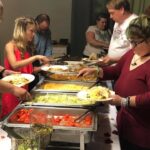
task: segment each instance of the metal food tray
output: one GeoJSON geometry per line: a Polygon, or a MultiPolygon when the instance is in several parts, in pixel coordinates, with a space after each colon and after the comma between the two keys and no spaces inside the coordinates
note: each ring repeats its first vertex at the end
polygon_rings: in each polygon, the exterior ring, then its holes
{"type": "Polygon", "coordinates": [[[62,90],[50,89],[41,89],[40,86],[45,83],[52,83],[59,84],[63,84],[67,86],[67,84],[73,84],[78,85],[87,86],[87,88],[92,86],[93,84],[94,83],[86,82],[74,82],[76,81],[72,82],[61,81],[57,81],[43,80],[45,81],[41,82],[37,85],[36,85],[32,91],[35,92],[44,92],[42,93],[46,92],[51,93],[52,91],[52,93],[56,92],[69,93],[67,92],[71,93],[69,92],[74,93],[76,93],[80,91],[81,90],[68,90],[70,89],[66,90],[62,90]]]}
{"type": "MultiPolygon", "coordinates": [[[[76,115],[80,116],[81,115],[89,109],[81,109],[77,108],[79,109],[73,108],[62,108],[52,107],[32,106],[18,105],[6,119],[4,120],[3,125],[8,126],[6,127],[17,128],[29,128],[32,126],[29,124],[15,123],[11,123],[9,122],[9,118],[18,111],[23,108],[24,109],[32,109],[30,108],[37,110],[37,111],[41,111],[54,116],[55,115],[59,116],[59,115],[61,116],[67,114],[76,116],[76,115]]],[[[97,115],[93,112],[89,112],[92,117],[92,123],[90,127],[78,127],[62,126],[53,126],[53,129],[70,130],[85,131],[96,131],[97,129],[97,115]]]]}
{"type": "MultiPolygon", "coordinates": [[[[69,107],[74,108],[84,108],[95,107],[99,105],[99,103],[92,103],[76,104],[72,104],[56,103],[49,103],[35,102],[31,100],[30,102],[25,102],[21,105],[32,106],[36,106],[51,107],[64,107],[71,108],[69,107]]],[[[63,93],[53,92],[47,93],[49,92],[37,91],[39,92],[34,92],[32,93],[32,97],[46,95],[46,94],[51,95],[59,95],[64,96],[62,95],[71,96],[75,96],[76,98],[76,93],[63,93]]]]}
{"type": "Polygon", "coordinates": [[[52,64],[48,66],[43,66],[41,69],[44,71],[51,73],[62,74],[77,74],[80,69],[87,67],[87,66],[83,64],[79,64],[73,65],[74,64],[70,65],[52,65],[52,64]]]}
{"type": "Polygon", "coordinates": [[[72,72],[68,73],[64,73],[66,74],[62,73],[47,73],[45,76],[46,80],[56,81],[60,81],[73,82],[83,82],[81,83],[88,82],[92,82],[93,83],[97,81],[97,79],[96,75],[94,76],[95,75],[91,75],[91,77],[77,77],[77,74],[79,73],[75,73],[72,72]]]}

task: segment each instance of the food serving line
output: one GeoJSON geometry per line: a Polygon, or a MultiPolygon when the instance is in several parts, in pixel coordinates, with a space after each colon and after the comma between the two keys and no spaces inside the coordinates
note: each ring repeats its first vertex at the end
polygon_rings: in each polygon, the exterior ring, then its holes
{"type": "MultiPolygon", "coordinates": [[[[96,109],[98,105],[99,107],[99,102],[97,103],[90,101],[79,100],[75,94],[83,88],[88,88],[95,84],[96,80],[96,76],[83,77],[79,78],[76,77],[76,73],[80,68],[85,66],[79,61],[79,65],[73,65],[74,67],[71,66],[71,70],[64,71],[62,76],[62,72],[56,68],[52,64],[52,70],[48,74],[47,79],[41,80],[37,86],[33,89],[32,94],[34,97],[32,101],[18,105],[10,115],[4,120],[3,125],[8,127],[12,129],[14,133],[22,137],[26,131],[26,133],[30,132],[31,127],[31,123],[39,123],[45,124],[49,126],[52,126],[54,131],[56,130],[71,131],[78,131],[80,138],[80,150],[84,150],[86,141],[85,140],[85,135],[89,133],[97,130],[97,114],[96,109]],[[26,120],[21,120],[23,117],[18,115],[24,110],[28,112],[32,111],[26,120]],[[49,89],[49,85],[53,87],[52,89],[49,89]],[[64,89],[58,88],[63,86],[64,89]],[[65,89],[64,87],[68,87],[68,89],[65,89]]],[[[47,68],[42,68],[45,72],[49,71],[49,68],[45,67],[47,68]]],[[[63,68],[67,67],[63,64],[63,68]]],[[[57,67],[61,67],[58,65],[56,65],[57,67]]]]}

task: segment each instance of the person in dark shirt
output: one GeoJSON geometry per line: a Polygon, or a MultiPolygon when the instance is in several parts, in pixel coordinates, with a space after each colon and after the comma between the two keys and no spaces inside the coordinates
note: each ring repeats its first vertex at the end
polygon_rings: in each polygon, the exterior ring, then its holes
{"type": "Polygon", "coordinates": [[[46,14],[39,14],[35,19],[35,20],[37,24],[37,31],[34,38],[35,50],[36,54],[41,55],[47,56],[51,56],[52,54],[52,49],[51,36],[51,32],[49,27],[50,25],[50,17],[46,14]]]}
{"type": "MultiPolygon", "coordinates": [[[[35,19],[35,21],[37,25],[37,30],[34,37],[34,43],[35,49],[34,54],[37,55],[41,55],[49,57],[52,55],[52,49],[51,36],[51,32],[49,27],[50,25],[50,17],[46,14],[39,14],[35,19]]],[[[39,74],[34,74],[35,76],[35,81],[34,79],[33,83],[29,84],[29,91],[32,90],[34,86],[38,83],[40,79],[39,74]]],[[[37,67],[41,66],[41,65],[40,61],[36,60],[38,61],[33,62],[33,66],[37,67]]]]}
{"type": "Polygon", "coordinates": [[[117,125],[119,133],[120,141],[122,150],[150,150],[150,115],[149,117],[150,109],[150,68],[149,70],[150,64],[150,17],[146,16],[147,15],[143,15],[131,21],[126,31],[127,37],[130,41],[133,47],[132,49],[122,56],[118,63],[114,66],[109,66],[101,68],[96,69],[92,68],[87,68],[83,69],[79,72],[78,76],[91,74],[97,72],[101,80],[115,79],[116,81],[114,88],[115,94],[111,96],[112,98],[110,104],[118,106],[121,106],[121,108],[117,115],[117,125]]]}

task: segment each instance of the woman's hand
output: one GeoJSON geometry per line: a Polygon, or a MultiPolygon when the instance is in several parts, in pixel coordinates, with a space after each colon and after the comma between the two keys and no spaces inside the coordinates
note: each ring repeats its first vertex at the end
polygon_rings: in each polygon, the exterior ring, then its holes
{"type": "Polygon", "coordinates": [[[118,95],[113,95],[111,96],[112,100],[110,102],[111,105],[121,106],[121,101],[122,97],[118,95]]]}
{"type": "Polygon", "coordinates": [[[110,57],[108,56],[104,56],[106,57],[102,57],[98,59],[98,63],[96,63],[100,66],[107,66],[111,64],[112,62],[110,57]]]}
{"type": "Polygon", "coordinates": [[[22,88],[16,87],[18,86],[13,86],[12,90],[10,92],[21,100],[24,101],[32,99],[31,98],[31,97],[30,93],[26,90],[22,88]]]}
{"type": "Polygon", "coordinates": [[[77,76],[79,77],[80,76],[86,76],[97,72],[98,71],[94,68],[85,68],[81,70],[80,70],[77,76]]]}
{"type": "Polygon", "coordinates": [[[37,59],[43,63],[44,64],[45,64],[51,61],[51,59],[45,56],[41,55],[36,55],[37,59]]]}
{"type": "Polygon", "coordinates": [[[103,65],[110,65],[118,62],[120,58],[112,58],[107,55],[108,56],[106,56],[102,58],[104,60],[100,62],[102,64],[103,62],[103,65]]]}
{"type": "Polygon", "coordinates": [[[49,60],[49,62],[54,62],[56,60],[51,56],[46,56],[49,60]]]}
{"type": "Polygon", "coordinates": [[[111,64],[111,59],[108,55],[104,57],[103,58],[103,63],[107,65],[111,64]]]}

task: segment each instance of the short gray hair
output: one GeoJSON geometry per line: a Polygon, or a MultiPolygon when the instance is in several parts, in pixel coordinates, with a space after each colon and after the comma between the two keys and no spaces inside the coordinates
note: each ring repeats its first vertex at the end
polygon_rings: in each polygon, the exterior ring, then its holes
{"type": "Polygon", "coordinates": [[[126,31],[127,38],[130,39],[136,38],[145,40],[150,39],[150,17],[146,15],[141,15],[135,19],[132,20],[129,25],[126,31]]]}
{"type": "Polygon", "coordinates": [[[118,10],[122,8],[124,8],[125,11],[130,12],[130,4],[128,0],[109,0],[106,6],[108,8],[112,8],[118,10]]]}

